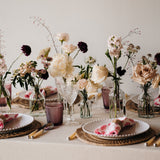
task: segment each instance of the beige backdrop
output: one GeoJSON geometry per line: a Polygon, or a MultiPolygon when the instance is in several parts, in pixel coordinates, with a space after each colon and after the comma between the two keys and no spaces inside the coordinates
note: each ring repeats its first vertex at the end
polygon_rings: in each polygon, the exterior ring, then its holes
{"type": "MultiPolygon", "coordinates": [[[[42,49],[51,45],[47,40],[47,32],[41,27],[32,24],[32,21],[28,18],[31,16],[38,16],[45,20],[53,34],[60,32],[66,32],[70,34],[71,43],[77,44],[78,41],[84,41],[88,43],[89,49],[88,53],[79,55],[79,58],[75,61],[80,63],[83,61],[85,56],[91,55],[95,57],[99,64],[109,64],[104,54],[107,46],[107,39],[109,35],[114,34],[124,36],[132,29],[138,27],[142,32],[141,36],[134,35],[129,38],[141,46],[141,54],[145,54],[150,53],[154,54],[160,50],[160,23],[159,19],[160,13],[160,0],[0,0],[0,27],[3,31],[5,46],[6,59],[9,64],[20,52],[20,47],[24,44],[29,44],[32,48],[32,57],[22,57],[14,67],[23,61],[35,58],[41,49],[42,49]]],[[[132,82],[129,77],[130,77],[131,69],[123,79],[124,83],[123,90],[129,94],[138,92],[135,88],[137,84],[132,82]]],[[[53,78],[50,78],[49,83],[53,83],[53,78]]],[[[54,55],[54,50],[52,50],[51,55],[54,55]]]]}

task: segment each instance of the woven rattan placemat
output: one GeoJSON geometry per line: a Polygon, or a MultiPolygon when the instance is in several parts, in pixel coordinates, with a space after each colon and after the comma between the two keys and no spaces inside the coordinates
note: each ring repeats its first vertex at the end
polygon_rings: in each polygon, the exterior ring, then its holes
{"type": "Polygon", "coordinates": [[[116,146],[129,145],[138,143],[146,141],[152,137],[156,133],[151,129],[150,129],[144,133],[142,134],[137,135],[132,137],[129,137],[125,139],[113,140],[103,139],[99,138],[96,136],[88,134],[81,129],[83,128],[78,128],[76,132],[77,133],[77,137],[83,142],[90,144],[96,145],[107,146],[116,146]]]}
{"type": "Polygon", "coordinates": [[[3,139],[17,137],[27,135],[32,132],[36,129],[38,129],[40,126],[41,128],[41,126],[40,122],[36,121],[34,121],[34,122],[29,125],[30,126],[23,127],[23,128],[11,131],[7,131],[7,132],[0,133],[0,139],[3,139]]]}
{"type": "MultiPolygon", "coordinates": [[[[126,110],[132,111],[133,112],[137,112],[138,108],[138,105],[131,100],[129,100],[126,104],[126,110]]],[[[156,116],[160,115],[160,107],[158,107],[154,106],[154,115],[158,115],[156,116]]]]}

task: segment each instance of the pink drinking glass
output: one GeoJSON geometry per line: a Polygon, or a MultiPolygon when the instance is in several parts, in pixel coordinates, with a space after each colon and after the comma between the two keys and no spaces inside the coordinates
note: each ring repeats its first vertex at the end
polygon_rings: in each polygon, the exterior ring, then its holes
{"type": "Polygon", "coordinates": [[[110,89],[108,89],[105,85],[102,89],[102,95],[104,107],[105,109],[109,109],[109,97],[110,89]]]}
{"type": "Polygon", "coordinates": [[[63,104],[60,102],[47,102],[45,106],[47,121],[47,122],[51,122],[52,123],[56,126],[57,125],[61,125],[63,122],[63,104]]]}

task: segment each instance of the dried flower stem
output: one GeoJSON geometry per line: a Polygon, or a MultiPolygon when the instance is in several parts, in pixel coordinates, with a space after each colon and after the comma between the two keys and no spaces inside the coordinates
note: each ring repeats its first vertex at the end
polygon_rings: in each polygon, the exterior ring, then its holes
{"type": "Polygon", "coordinates": [[[132,34],[136,34],[141,35],[141,30],[140,32],[139,28],[136,28],[130,31],[129,32],[127,35],[122,38],[122,40],[123,40],[132,35],[132,34]]]}
{"type": "Polygon", "coordinates": [[[9,72],[12,67],[17,60],[24,54],[22,52],[11,64],[7,72],[9,72]]]}
{"type": "Polygon", "coordinates": [[[38,26],[40,24],[42,26],[46,29],[49,34],[50,35],[53,46],[56,52],[57,54],[58,52],[57,47],[56,47],[54,39],[52,34],[48,27],[44,24],[46,23],[43,23],[41,18],[37,17],[38,18],[34,17],[30,17],[34,19],[33,23],[38,22],[38,26]]]}
{"type": "Polygon", "coordinates": [[[74,56],[73,59],[75,59],[76,58],[80,51],[80,48],[74,56]]]}

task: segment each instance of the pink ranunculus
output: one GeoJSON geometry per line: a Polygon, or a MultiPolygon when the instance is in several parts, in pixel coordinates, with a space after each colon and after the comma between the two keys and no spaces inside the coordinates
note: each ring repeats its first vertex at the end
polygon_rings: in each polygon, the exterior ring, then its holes
{"type": "Polygon", "coordinates": [[[68,33],[58,33],[56,36],[56,37],[58,40],[64,42],[62,41],[68,42],[69,38],[69,37],[68,33]]]}

